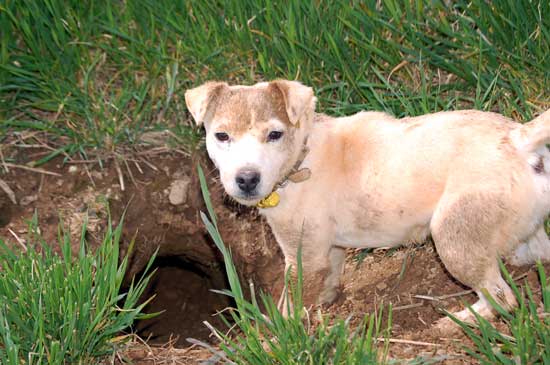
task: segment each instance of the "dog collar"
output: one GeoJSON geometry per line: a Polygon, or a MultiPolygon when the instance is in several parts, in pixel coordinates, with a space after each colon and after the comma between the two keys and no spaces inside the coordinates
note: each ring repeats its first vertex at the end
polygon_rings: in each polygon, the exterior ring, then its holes
{"type": "Polygon", "coordinates": [[[256,204],[256,207],[261,208],[271,208],[275,207],[279,204],[280,200],[280,196],[277,192],[278,189],[287,185],[289,181],[295,183],[299,183],[308,180],[311,176],[311,170],[308,168],[300,168],[300,166],[309,152],[309,148],[305,145],[307,144],[307,137],[304,142],[302,150],[300,155],[297,161],[294,166],[288,174],[279,182],[274,186],[273,192],[256,204]]]}

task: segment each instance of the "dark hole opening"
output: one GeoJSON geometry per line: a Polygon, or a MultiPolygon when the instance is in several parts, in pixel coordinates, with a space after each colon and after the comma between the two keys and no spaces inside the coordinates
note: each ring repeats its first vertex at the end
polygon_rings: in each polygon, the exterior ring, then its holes
{"type": "Polygon", "coordinates": [[[167,256],[157,258],[152,267],[157,270],[143,296],[142,301],[156,294],[156,296],[145,308],[145,313],[165,311],[155,318],[138,321],[134,327],[138,335],[153,344],[165,344],[172,339],[177,346],[188,346],[186,339],[190,337],[204,341],[209,341],[210,331],[202,321],[207,321],[215,327],[222,330],[226,328],[219,315],[212,316],[217,312],[222,310],[232,304],[230,298],[224,295],[212,292],[211,289],[226,289],[228,285],[223,266],[218,263],[206,266],[196,262],[192,262],[181,256],[167,256]]]}

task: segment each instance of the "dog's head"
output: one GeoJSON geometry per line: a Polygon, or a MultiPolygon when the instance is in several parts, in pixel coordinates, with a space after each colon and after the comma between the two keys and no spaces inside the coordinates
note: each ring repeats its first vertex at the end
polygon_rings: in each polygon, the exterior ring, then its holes
{"type": "Polygon", "coordinates": [[[283,179],[292,168],[301,153],[304,141],[313,123],[315,100],[312,89],[298,82],[279,80],[267,83],[259,83],[252,86],[230,86],[226,83],[218,82],[208,82],[185,93],[186,104],[197,124],[204,124],[206,131],[206,142],[208,153],[220,172],[221,180],[227,193],[243,205],[254,205],[271,193],[276,183],[283,179]]]}

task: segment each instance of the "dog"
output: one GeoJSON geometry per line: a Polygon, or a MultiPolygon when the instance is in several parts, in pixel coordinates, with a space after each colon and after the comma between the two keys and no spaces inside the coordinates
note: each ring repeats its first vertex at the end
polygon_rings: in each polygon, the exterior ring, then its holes
{"type": "MultiPolygon", "coordinates": [[[[223,82],[209,82],[185,92],[187,108],[196,122],[205,126],[207,151],[218,170],[225,191],[240,204],[257,207],[267,220],[284,255],[287,268],[296,268],[298,248],[301,244],[304,281],[304,302],[331,303],[337,296],[346,248],[392,247],[412,242],[421,242],[431,234],[439,257],[450,274],[463,284],[473,289],[479,298],[472,308],[487,319],[494,313],[486,295],[492,296],[503,308],[510,309],[516,305],[514,294],[502,276],[499,267],[499,257],[507,257],[512,263],[523,264],[550,259],[550,243],[543,226],[550,209],[550,154],[545,144],[550,142],[550,111],[523,125],[496,113],[471,110],[440,112],[421,116],[397,119],[386,113],[365,111],[349,116],[336,118],[315,112],[316,100],[312,89],[296,81],[278,80],[247,86],[231,86],[223,82]]],[[[470,320],[474,317],[469,309],[453,314],[461,320],[470,320]]]]}

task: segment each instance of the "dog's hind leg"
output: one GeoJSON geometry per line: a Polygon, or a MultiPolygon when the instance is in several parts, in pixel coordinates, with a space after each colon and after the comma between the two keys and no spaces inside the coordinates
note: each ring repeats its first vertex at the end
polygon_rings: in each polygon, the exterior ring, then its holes
{"type": "Polygon", "coordinates": [[[330,270],[324,282],[323,289],[320,295],[318,300],[319,304],[328,304],[333,302],[336,298],[338,294],[340,284],[340,280],[343,269],[345,258],[346,249],[336,246],[332,246],[329,253],[330,270]]]}
{"type": "MultiPolygon", "coordinates": [[[[501,275],[498,263],[499,249],[509,241],[511,237],[508,233],[511,210],[507,201],[497,194],[480,191],[443,196],[432,218],[431,229],[437,252],[449,273],[461,282],[475,290],[480,300],[471,307],[485,318],[492,316],[492,308],[485,295],[490,295],[498,303],[506,309],[510,309],[517,304],[512,291],[501,275]]],[[[469,309],[454,314],[461,320],[472,321],[474,317],[469,309]]],[[[438,325],[442,329],[451,323],[449,319],[445,318],[438,325]]]]}
{"type": "Polygon", "coordinates": [[[536,232],[523,243],[518,246],[512,254],[508,258],[510,262],[515,265],[520,265],[531,264],[539,260],[548,262],[550,259],[550,241],[543,225],[536,232]]]}

